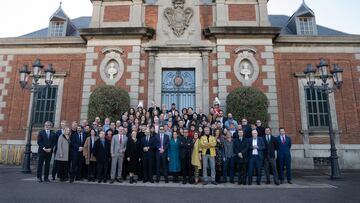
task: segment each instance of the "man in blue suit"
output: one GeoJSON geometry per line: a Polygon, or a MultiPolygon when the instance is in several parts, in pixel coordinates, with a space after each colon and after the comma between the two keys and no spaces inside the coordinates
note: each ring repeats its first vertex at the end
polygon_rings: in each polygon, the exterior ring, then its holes
{"type": "Polygon", "coordinates": [[[86,136],[83,131],[82,127],[79,125],[76,132],[74,132],[71,136],[71,146],[70,150],[71,162],[70,181],[72,183],[76,177],[76,180],[81,180],[82,177],[81,174],[83,163],[85,160],[83,154],[83,149],[86,138],[86,136]]]}
{"type": "Polygon", "coordinates": [[[143,177],[144,175],[143,183],[145,183],[149,181],[152,183],[154,183],[153,179],[152,170],[153,155],[155,146],[155,137],[150,135],[150,130],[148,127],[145,131],[145,137],[142,138],[141,141],[142,156],[143,166],[143,177]]]}
{"type": "Polygon", "coordinates": [[[291,147],[291,139],[290,137],[286,135],[285,130],[283,127],[279,128],[280,135],[277,138],[277,148],[278,146],[277,152],[280,169],[279,170],[279,175],[280,183],[283,184],[284,182],[284,165],[286,168],[287,182],[290,184],[292,184],[291,179],[291,155],[290,151],[291,147]]]}
{"type": "Polygon", "coordinates": [[[38,182],[43,182],[42,177],[42,173],[44,162],[45,162],[44,176],[44,180],[45,182],[49,182],[48,175],[49,177],[50,163],[51,159],[54,146],[55,146],[55,133],[51,130],[52,124],[50,121],[46,121],[44,125],[44,129],[39,132],[37,140],[37,143],[39,147],[38,150],[38,161],[37,174],[38,182]]]}
{"type": "Polygon", "coordinates": [[[253,137],[248,139],[249,145],[249,152],[248,154],[249,158],[249,162],[248,181],[248,185],[252,185],[253,172],[254,168],[256,171],[257,177],[256,181],[257,185],[260,185],[261,179],[261,165],[263,158],[263,150],[265,149],[265,145],[262,138],[256,137],[258,136],[258,132],[256,130],[252,130],[251,132],[252,136],[253,137]]]}
{"type": "Polygon", "coordinates": [[[164,130],[164,126],[160,126],[159,129],[159,134],[157,134],[155,135],[156,145],[156,182],[158,183],[160,179],[160,170],[162,170],[165,179],[165,183],[168,183],[168,175],[167,170],[168,166],[167,161],[168,148],[170,140],[169,139],[168,135],[166,135],[164,130]]]}

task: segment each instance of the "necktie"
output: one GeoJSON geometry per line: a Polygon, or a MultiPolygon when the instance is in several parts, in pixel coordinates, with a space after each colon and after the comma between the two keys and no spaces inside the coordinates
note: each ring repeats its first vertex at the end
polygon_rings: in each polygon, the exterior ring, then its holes
{"type": "Polygon", "coordinates": [[[105,143],[103,139],[101,142],[104,149],[105,146],[105,143]]]}
{"type": "Polygon", "coordinates": [[[80,143],[82,143],[83,142],[82,135],[81,133],[80,135],[80,143]]]}
{"type": "Polygon", "coordinates": [[[47,137],[49,140],[49,132],[50,131],[46,130],[47,137]]]}
{"type": "Polygon", "coordinates": [[[147,139],[147,144],[149,141],[149,137],[147,135],[146,141],[147,139]]]}
{"type": "Polygon", "coordinates": [[[120,146],[122,143],[122,135],[120,135],[120,146]]]}
{"type": "Polygon", "coordinates": [[[267,135],[267,141],[269,144],[270,140],[270,135],[267,135]]]}
{"type": "Polygon", "coordinates": [[[161,133],[160,140],[161,148],[163,148],[163,135],[161,133]]]}
{"type": "Polygon", "coordinates": [[[282,143],[285,144],[285,138],[286,137],[282,136],[282,143]]]}

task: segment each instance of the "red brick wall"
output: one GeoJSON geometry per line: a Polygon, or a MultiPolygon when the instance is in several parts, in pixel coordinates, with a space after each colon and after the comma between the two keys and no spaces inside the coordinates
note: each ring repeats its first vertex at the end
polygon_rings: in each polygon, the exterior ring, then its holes
{"type": "Polygon", "coordinates": [[[212,26],[213,22],[213,6],[209,5],[201,5],[200,7],[199,5],[200,13],[200,19],[201,29],[212,26]]]}
{"type": "MultiPolygon", "coordinates": [[[[30,91],[23,91],[18,83],[19,79],[18,69],[24,64],[32,64],[36,58],[40,58],[42,63],[45,65],[52,63],[57,72],[60,73],[66,72],[68,74],[64,79],[63,101],[62,102],[60,119],[63,119],[71,121],[75,120],[79,120],[81,99],[82,93],[83,75],[85,59],[85,54],[75,54],[67,55],[20,55],[14,56],[14,58],[10,65],[13,67],[12,72],[8,75],[11,79],[7,87],[9,95],[4,98],[6,102],[6,108],[4,109],[5,119],[4,121],[0,121],[0,125],[3,126],[3,132],[1,135],[1,139],[16,139],[23,140],[25,136],[28,119],[30,96],[30,91]]],[[[36,136],[32,138],[36,141],[36,136]]],[[[36,128],[33,133],[36,134],[36,128]]]]}
{"type": "Polygon", "coordinates": [[[145,22],[146,26],[152,28],[156,30],[157,26],[158,18],[158,6],[156,5],[146,5],[145,8],[145,22]]]}
{"type": "Polygon", "coordinates": [[[130,6],[128,5],[119,5],[117,6],[105,6],[104,11],[104,16],[103,21],[106,22],[125,22],[129,21],[130,15],[130,6]]]}
{"type": "MultiPolygon", "coordinates": [[[[356,69],[356,65],[360,63],[354,60],[354,54],[319,54],[307,53],[289,54],[275,54],[275,56],[278,101],[280,126],[284,126],[289,134],[298,135],[294,141],[294,143],[302,143],[302,136],[299,132],[301,129],[301,124],[300,101],[298,87],[298,78],[293,77],[295,72],[303,72],[307,64],[310,63],[315,65],[319,63],[319,58],[323,57],[331,63],[329,64],[338,63],[344,70],[343,77],[344,83],[340,91],[335,91],[335,99],[338,125],[342,133],[340,137],[340,142],[350,144],[358,144],[360,140],[360,93],[359,74],[356,69]]],[[[315,138],[310,138],[310,143],[317,144],[328,142],[328,138],[315,138]]]]}
{"type": "Polygon", "coordinates": [[[231,4],[228,6],[229,20],[232,21],[256,21],[256,16],[255,5],[253,4],[231,4]]]}

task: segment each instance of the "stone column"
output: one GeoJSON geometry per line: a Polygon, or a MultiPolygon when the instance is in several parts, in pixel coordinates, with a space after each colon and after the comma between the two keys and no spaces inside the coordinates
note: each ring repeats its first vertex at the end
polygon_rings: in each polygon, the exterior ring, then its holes
{"type": "Polygon", "coordinates": [[[227,9],[227,5],[225,4],[225,0],[216,0],[216,23],[215,21],[216,26],[225,26],[227,23],[228,22],[227,15],[226,15],[228,11],[227,9]]]}
{"type": "Polygon", "coordinates": [[[98,0],[94,0],[96,1],[93,1],[93,8],[92,17],[90,25],[90,27],[94,28],[96,27],[100,27],[101,10],[102,1],[98,0]]]}
{"type": "Polygon", "coordinates": [[[142,26],[142,0],[133,0],[131,16],[131,26],[138,27],[142,26]]]}
{"type": "MultiPolygon", "coordinates": [[[[149,52],[149,57],[148,74],[148,102],[147,106],[150,107],[153,100],[155,100],[155,61],[156,53],[154,52],[149,52]]],[[[158,105],[160,105],[159,103],[158,105]]]]}
{"type": "MultiPolygon", "coordinates": [[[[13,69],[11,65],[11,61],[12,61],[14,57],[13,55],[9,55],[5,56],[4,55],[0,55],[0,67],[2,67],[0,70],[0,80],[1,78],[0,87],[0,120],[4,120],[6,119],[5,117],[4,110],[6,107],[6,101],[4,97],[8,96],[8,87],[7,87],[10,82],[10,79],[14,79],[10,77],[9,76],[9,75],[13,69]]],[[[3,126],[0,126],[0,133],[4,131],[3,126]]]]}
{"type": "Polygon", "coordinates": [[[262,26],[270,26],[270,23],[268,17],[267,0],[261,0],[257,1],[259,2],[259,25],[262,26]]]}
{"type": "Polygon", "coordinates": [[[208,51],[203,51],[202,53],[201,51],[202,61],[202,72],[203,76],[202,85],[202,89],[203,95],[202,93],[203,98],[202,103],[203,112],[206,114],[210,113],[209,112],[209,73],[209,62],[208,64],[209,59],[209,55],[208,51]]]}

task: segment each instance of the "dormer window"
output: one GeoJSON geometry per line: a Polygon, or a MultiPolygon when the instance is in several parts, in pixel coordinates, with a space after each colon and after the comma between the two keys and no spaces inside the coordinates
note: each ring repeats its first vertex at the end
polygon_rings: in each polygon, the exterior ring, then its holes
{"type": "Polygon", "coordinates": [[[316,26],[315,22],[314,17],[299,17],[298,20],[298,34],[301,35],[316,35],[316,30],[315,26],[316,26]]]}
{"type": "Polygon", "coordinates": [[[58,37],[65,36],[65,22],[63,21],[52,21],[50,24],[50,28],[49,33],[50,37],[58,37]]]}

